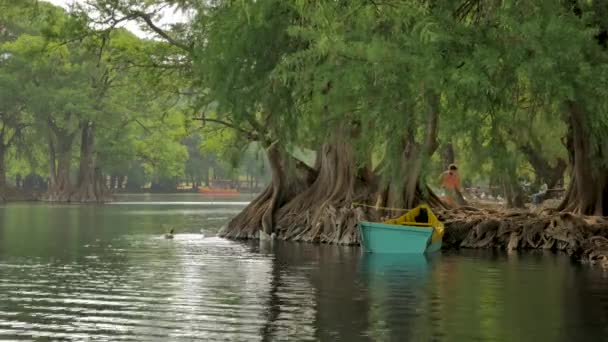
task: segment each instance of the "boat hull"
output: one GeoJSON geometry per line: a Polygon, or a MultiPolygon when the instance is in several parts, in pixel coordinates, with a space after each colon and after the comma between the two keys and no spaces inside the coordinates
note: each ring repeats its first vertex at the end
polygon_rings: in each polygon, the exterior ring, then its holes
{"type": "Polygon", "coordinates": [[[405,253],[420,254],[434,252],[441,249],[441,240],[431,243],[433,232],[432,227],[421,227],[402,225],[397,225],[373,222],[360,222],[359,229],[362,246],[366,252],[377,253],[388,253],[392,254],[399,253],[405,253]]]}

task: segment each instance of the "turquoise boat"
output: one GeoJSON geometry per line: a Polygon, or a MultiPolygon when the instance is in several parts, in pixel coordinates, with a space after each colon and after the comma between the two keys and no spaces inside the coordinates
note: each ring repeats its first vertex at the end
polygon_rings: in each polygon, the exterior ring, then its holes
{"type": "Polygon", "coordinates": [[[427,205],[422,205],[413,209],[401,217],[383,222],[359,222],[359,229],[362,246],[366,252],[377,253],[406,253],[419,254],[435,252],[441,250],[442,239],[444,232],[444,227],[427,205]]]}

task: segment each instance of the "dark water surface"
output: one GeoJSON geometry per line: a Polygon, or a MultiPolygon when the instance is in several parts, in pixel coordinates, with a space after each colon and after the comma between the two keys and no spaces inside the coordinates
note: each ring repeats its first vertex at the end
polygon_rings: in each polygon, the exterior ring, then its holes
{"type": "Polygon", "coordinates": [[[432,258],[363,256],[358,248],[282,243],[269,244],[233,242],[214,237],[219,227],[243,207],[244,203],[227,203],[221,198],[210,201],[199,195],[159,196],[140,195],[120,198],[124,202],[103,206],[54,205],[21,203],[0,206],[0,340],[112,340],[178,341],[201,340],[253,341],[304,340],[349,341],[608,341],[608,271],[578,265],[561,255],[537,253],[502,254],[489,251],[445,252],[432,258]],[[162,234],[170,225],[178,230],[175,240],[163,240],[162,234]]]}

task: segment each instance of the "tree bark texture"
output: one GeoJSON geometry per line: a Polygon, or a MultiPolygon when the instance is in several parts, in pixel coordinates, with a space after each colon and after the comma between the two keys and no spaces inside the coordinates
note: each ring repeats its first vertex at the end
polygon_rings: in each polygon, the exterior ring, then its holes
{"type": "Polygon", "coordinates": [[[49,160],[49,181],[48,188],[52,190],[55,186],[55,180],[57,175],[56,164],[56,154],[55,150],[56,150],[51,131],[49,129],[48,138],[49,160]]]}
{"type": "Polygon", "coordinates": [[[309,187],[290,200],[286,205],[277,212],[277,225],[280,237],[284,239],[315,242],[334,241],[348,243],[356,238],[356,217],[350,209],[352,201],[365,202],[370,198],[370,185],[364,177],[365,168],[358,169],[355,163],[354,154],[351,144],[343,139],[350,136],[349,127],[343,127],[339,133],[332,137],[323,146],[317,157],[317,177],[309,187]]]}
{"type": "Polygon", "coordinates": [[[7,171],[6,166],[6,147],[4,146],[0,143],[0,194],[3,193],[7,185],[6,182],[6,175],[7,171]]]}
{"type": "Polygon", "coordinates": [[[593,215],[608,216],[608,168],[604,162],[607,157],[608,149],[605,142],[593,142],[590,136],[590,132],[587,126],[589,120],[588,116],[580,105],[574,102],[568,103],[570,132],[569,142],[570,152],[573,160],[571,181],[565,197],[559,208],[560,210],[584,215],[593,215]]]}
{"type": "Polygon", "coordinates": [[[349,244],[358,243],[357,223],[362,219],[371,218],[378,219],[386,212],[365,206],[358,206],[353,203],[374,204],[412,208],[421,203],[426,203],[436,208],[445,208],[445,204],[421,181],[422,164],[437,149],[438,97],[431,95],[429,110],[426,119],[426,130],[422,141],[416,143],[412,129],[404,136],[399,173],[396,181],[389,182],[383,190],[379,187],[381,175],[371,169],[371,156],[365,165],[358,165],[352,143],[361,131],[357,123],[343,123],[326,138],[325,142],[318,151],[314,171],[295,162],[274,144],[267,151],[273,180],[267,189],[252,202],[220,232],[221,236],[232,238],[255,238],[261,236],[274,236],[285,240],[349,244]],[[300,167],[288,167],[295,164],[300,167]]]}
{"type": "Polygon", "coordinates": [[[486,248],[511,250],[528,249],[540,249],[564,251],[577,260],[587,263],[598,264],[604,267],[608,267],[608,219],[601,217],[588,217],[567,213],[549,210],[538,213],[527,211],[503,211],[488,209],[478,209],[470,207],[463,207],[455,209],[438,212],[438,218],[444,222],[446,230],[443,240],[443,247],[447,249],[454,248],[486,248]]]}
{"type": "Polygon", "coordinates": [[[549,189],[556,188],[560,182],[563,184],[564,173],[567,167],[566,161],[560,158],[558,158],[555,166],[552,166],[530,143],[519,146],[520,151],[526,156],[536,175],[538,181],[546,183],[549,189]]]}
{"type": "Polygon", "coordinates": [[[455,162],[455,153],[453,145],[450,141],[443,148],[443,165],[446,170],[450,164],[454,164],[455,162]]]}
{"type": "Polygon", "coordinates": [[[503,184],[503,191],[505,199],[507,204],[507,208],[515,208],[520,209],[525,208],[525,198],[522,190],[520,186],[516,180],[512,177],[505,177],[503,184]]]}
{"type": "Polygon", "coordinates": [[[76,188],[70,197],[70,201],[83,203],[92,202],[100,203],[105,201],[108,194],[106,183],[101,171],[95,164],[95,126],[93,122],[83,122],[81,126],[81,141],[80,160],[78,181],[76,188]]]}
{"type": "Polygon", "coordinates": [[[256,238],[260,237],[260,229],[264,235],[270,236],[274,232],[275,212],[291,198],[311,184],[314,179],[313,170],[301,162],[296,160],[284,151],[278,142],[270,144],[266,150],[272,176],[271,182],[262,193],[257,196],[248,206],[225,226],[219,235],[238,239],[243,238],[256,238]]]}
{"type": "Polygon", "coordinates": [[[52,166],[51,169],[55,167],[55,175],[52,179],[46,200],[54,202],[68,202],[70,199],[70,195],[72,190],[72,186],[70,180],[70,169],[72,153],[72,149],[74,134],[68,134],[66,135],[58,135],[54,145],[56,149],[54,153],[56,160],[56,166],[52,166]]]}
{"type": "Polygon", "coordinates": [[[1,141],[0,144],[0,202],[6,200],[7,195],[6,172],[6,147],[2,145],[1,146],[1,141]]]}

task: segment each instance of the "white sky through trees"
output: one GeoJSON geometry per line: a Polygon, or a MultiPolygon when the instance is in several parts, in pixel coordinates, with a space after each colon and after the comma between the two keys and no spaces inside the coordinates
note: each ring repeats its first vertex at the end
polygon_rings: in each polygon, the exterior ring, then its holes
{"type": "MultiPolygon", "coordinates": [[[[167,9],[162,11],[162,18],[157,24],[162,27],[168,24],[187,21],[187,17],[185,14],[178,11],[177,12],[171,9],[167,9]]],[[[138,36],[144,38],[152,38],[155,36],[141,30],[136,22],[128,22],[123,26],[138,36]]],[[[42,0],[67,9],[70,5],[74,3],[83,2],[83,0],[42,0]]]]}

